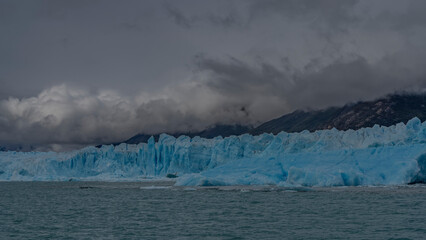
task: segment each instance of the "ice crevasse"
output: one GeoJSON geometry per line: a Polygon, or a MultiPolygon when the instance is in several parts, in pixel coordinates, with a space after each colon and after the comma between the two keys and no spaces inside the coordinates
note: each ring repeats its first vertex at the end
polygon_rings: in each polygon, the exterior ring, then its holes
{"type": "Polygon", "coordinates": [[[394,185],[421,182],[426,182],[426,122],[422,123],[418,118],[414,118],[405,124],[401,123],[388,127],[376,126],[357,130],[339,131],[335,129],[310,132],[290,133],[282,132],[276,135],[266,134],[255,136],[247,134],[223,138],[205,139],[198,137],[190,138],[186,136],[174,137],[163,134],[156,143],[152,137],[147,143],[135,145],[122,144],[117,146],[106,145],[99,148],[89,147],[79,150],[65,153],[47,152],[0,152],[0,181],[51,181],[86,180],[112,181],[127,180],[137,180],[149,178],[160,178],[172,173],[177,175],[176,185],[195,186],[228,185],[264,185],[295,186],[345,186],[368,185],[394,185]]]}

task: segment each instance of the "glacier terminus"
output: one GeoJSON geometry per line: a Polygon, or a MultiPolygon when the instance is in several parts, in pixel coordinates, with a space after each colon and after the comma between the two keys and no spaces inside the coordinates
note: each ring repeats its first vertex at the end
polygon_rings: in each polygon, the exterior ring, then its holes
{"type": "Polygon", "coordinates": [[[0,152],[0,181],[67,181],[71,180],[98,181],[134,181],[165,178],[169,174],[178,176],[175,184],[182,186],[264,185],[293,186],[379,186],[426,182],[426,123],[417,118],[413,118],[407,124],[401,123],[388,127],[375,126],[371,128],[364,128],[357,130],[340,131],[335,129],[311,132],[268,134],[254,136],[247,134],[222,138],[205,139],[198,137],[191,138],[186,136],[175,137],[163,134],[156,143],[152,137],[148,142],[136,145],[122,144],[117,146],[105,145],[99,148],[90,147],[70,152],[0,152]]]}

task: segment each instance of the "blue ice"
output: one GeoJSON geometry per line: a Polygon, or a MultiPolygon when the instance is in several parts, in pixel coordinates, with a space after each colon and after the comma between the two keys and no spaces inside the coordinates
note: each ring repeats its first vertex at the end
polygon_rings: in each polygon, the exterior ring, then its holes
{"type": "Polygon", "coordinates": [[[414,118],[406,124],[401,123],[388,127],[376,126],[357,130],[339,131],[335,129],[311,132],[268,134],[253,136],[248,134],[223,138],[205,139],[198,137],[190,138],[186,136],[174,137],[163,134],[156,143],[152,137],[147,143],[135,145],[122,144],[117,146],[107,145],[100,148],[90,147],[75,151],[63,153],[49,152],[0,152],[0,181],[58,181],[79,180],[116,181],[165,177],[169,173],[178,174],[176,185],[188,186],[235,185],[321,186],[394,185],[426,181],[426,122],[422,123],[418,118],[414,118]]]}

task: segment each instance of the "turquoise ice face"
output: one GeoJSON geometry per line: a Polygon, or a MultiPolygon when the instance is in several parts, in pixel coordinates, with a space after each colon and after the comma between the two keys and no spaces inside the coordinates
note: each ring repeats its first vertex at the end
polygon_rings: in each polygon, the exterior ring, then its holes
{"type": "Polygon", "coordinates": [[[0,152],[0,180],[21,180],[28,181],[39,180],[43,181],[50,180],[60,181],[77,180],[97,180],[101,181],[134,180],[175,176],[177,185],[258,185],[305,186],[392,185],[426,181],[426,122],[422,124],[417,117],[405,124],[401,123],[390,127],[375,127],[357,130],[339,131],[335,129],[312,132],[305,131],[298,133],[263,134],[258,136],[247,135],[233,136],[225,138],[219,137],[213,139],[191,138],[184,136],[175,138],[164,133],[156,143],[152,137],[146,144],[132,145],[104,146],[100,148],[90,147],[76,151],[63,153],[47,152],[0,152]]]}

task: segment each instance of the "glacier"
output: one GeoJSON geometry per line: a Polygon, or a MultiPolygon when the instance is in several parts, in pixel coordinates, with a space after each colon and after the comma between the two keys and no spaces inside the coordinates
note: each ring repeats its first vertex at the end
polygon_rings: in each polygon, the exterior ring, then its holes
{"type": "Polygon", "coordinates": [[[70,152],[0,152],[0,181],[66,181],[73,180],[96,181],[139,181],[147,179],[163,179],[169,174],[177,175],[175,184],[179,186],[269,185],[286,186],[352,186],[365,185],[372,186],[395,185],[422,182],[426,182],[426,123],[417,118],[413,118],[407,124],[401,123],[388,127],[377,126],[355,130],[339,131],[335,129],[311,132],[268,134],[254,136],[247,134],[222,138],[205,139],[198,137],[190,138],[186,136],[174,137],[162,133],[157,143],[151,137],[147,143],[135,145],[121,144],[117,146],[105,145],[99,148],[90,147],[70,152]]]}

